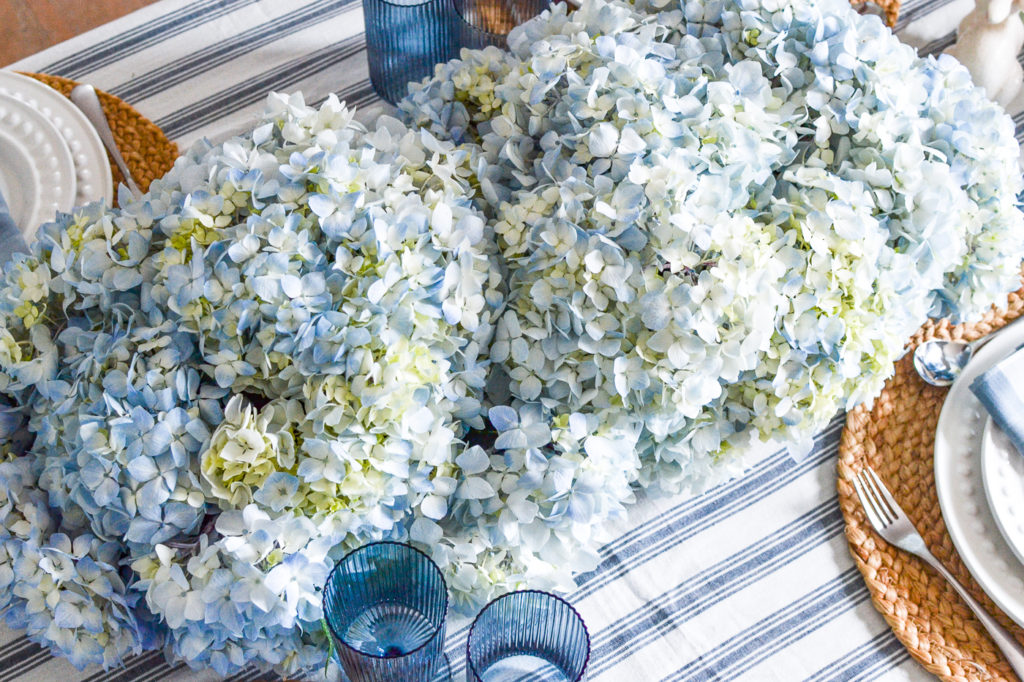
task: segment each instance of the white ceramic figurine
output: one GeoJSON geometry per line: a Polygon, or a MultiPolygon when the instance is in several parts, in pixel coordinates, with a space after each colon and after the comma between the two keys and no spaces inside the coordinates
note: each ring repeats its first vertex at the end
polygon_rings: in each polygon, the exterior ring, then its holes
{"type": "Polygon", "coordinates": [[[1016,58],[1024,43],[1024,22],[1021,17],[1021,12],[1024,8],[1024,0],[977,0],[975,8],[960,22],[956,44],[946,51],[962,62],[971,73],[975,83],[985,89],[988,96],[1012,112],[1020,106],[1009,106],[1019,96],[1024,85],[1024,71],[1016,58]]]}

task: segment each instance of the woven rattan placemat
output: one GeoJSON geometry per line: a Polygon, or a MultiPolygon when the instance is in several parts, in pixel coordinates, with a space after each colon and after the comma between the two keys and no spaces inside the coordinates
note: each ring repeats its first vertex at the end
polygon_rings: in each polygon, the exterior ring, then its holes
{"type": "MultiPolygon", "coordinates": [[[[97,90],[116,142],[135,180],[144,192],[152,180],[167,173],[178,156],[178,147],[167,138],[161,129],[124,101],[113,95],[97,90]]],[[[77,82],[62,77],[41,74],[24,73],[68,96],[77,82]]],[[[108,154],[108,161],[111,166],[115,189],[114,205],[117,205],[116,189],[124,179],[108,154]]]]}
{"type": "MultiPolygon", "coordinates": [[[[909,352],[897,365],[895,373],[871,408],[860,406],[849,412],[840,443],[837,486],[849,547],[871,593],[873,603],[914,658],[942,680],[1017,680],[982,626],[948,583],[924,562],[883,542],[866,520],[852,484],[853,476],[866,464],[875,469],[913,521],[932,552],[988,610],[1024,645],[1024,630],[1008,619],[976,584],[957,553],[941,515],[933,474],[933,442],[939,415],[947,390],[928,386],[916,375],[909,352]]],[[[910,349],[931,337],[973,340],[998,328],[1024,313],[1024,288],[1010,296],[1006,310],[990,311],[979,323],[950,326],[947,321],[925,324],[910,341],[910,349]]]]}

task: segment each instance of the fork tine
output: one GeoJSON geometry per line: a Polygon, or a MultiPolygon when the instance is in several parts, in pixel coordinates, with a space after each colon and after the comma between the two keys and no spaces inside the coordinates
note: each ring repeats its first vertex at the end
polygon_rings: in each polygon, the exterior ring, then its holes
{"type": "Polygon", "coordinates": [[[863,508],[870,524],[876,529],[885,527],[887,525],[879,511],[875,500],[867,491],[862,479],[861,473],[858,473],[853,480],[854,486],[863,508]]]}
{"type": "Polygon", "coordinates": [[[863,472],[865,472],[874,489],[884,502],[890,512],[889,516],[894,520],[899,517],[905,515],[901,507],[900,507],[891,493],[874,470],[869,467],[864,467],[863,472]]]}
{"type": "Polygon", "coordinates": [[[884,502],[879,490],[868,472],[870,471],[870,467],[864,467],[858,474],[861,483],[865,491],[872,501],[875,509],[881,522],[882,526],[887,526],[895,520],[888,507],[884,502]]]}

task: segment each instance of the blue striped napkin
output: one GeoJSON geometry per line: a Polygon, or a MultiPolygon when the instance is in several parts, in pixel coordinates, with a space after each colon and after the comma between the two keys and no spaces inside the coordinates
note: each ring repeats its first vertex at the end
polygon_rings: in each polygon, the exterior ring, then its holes
{"type": "Polygon", "coordinates": [[[12,218],[8,207],[2,193],[0,193],[0,267],[4,266],[10,259],[14,253],[20,252],[27,253],[28,247],[20,230],[12,218]]]}
{"type": "Polygon", "coordinates": [[[970,385],[971,390],[984,406],[994,421],[1007,435],[1020,453],[1024,456],[1024,380],[1024,349],[1019,349],[976,378],[970,385]]]}

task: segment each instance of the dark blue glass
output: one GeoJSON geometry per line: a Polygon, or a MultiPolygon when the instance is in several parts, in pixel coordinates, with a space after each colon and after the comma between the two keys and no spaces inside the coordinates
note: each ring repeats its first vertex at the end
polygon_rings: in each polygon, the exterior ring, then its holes
{"type": "Polygon", "coordinates": [[[433,74],[435,65],[457,56],[457,48],[452,36],[453,0],[363,0],[368,65],[371,82],[377,94],[390,103],[395,104],[407,94],[409,82],[419,81],[433,74]]]}
{"type": "Polygon", "coordinates": [[[516,26],[532,18],[549,7],[549,0],[453,0],[454,4],[456,27],[453,31],[460,47],[479,49],[492,45],[505,49],[507,45],[507,34],[516,26]]]}
{"type": "Polygon", "coordinates": [[[590,640],[584,621],[570,604],[557,596],[533,589],[505,594],[490,602],[475,619],[469,633],[467,645],[467,669],[470,682],[509,682],[516,680],[535,682],[577,682],[584,679],[590,652],[590,640]]]}
{"type": "Polygon", "coordinates": [[[340,560],[329,576],[323,592],[323,610],[342,667],[352,682],[430,682],[450,679],[447,661],[443,654],[448,593],[441,571],[426,554],[408,545],[394,542],[370,543],[352,552],[340,560]]]}

